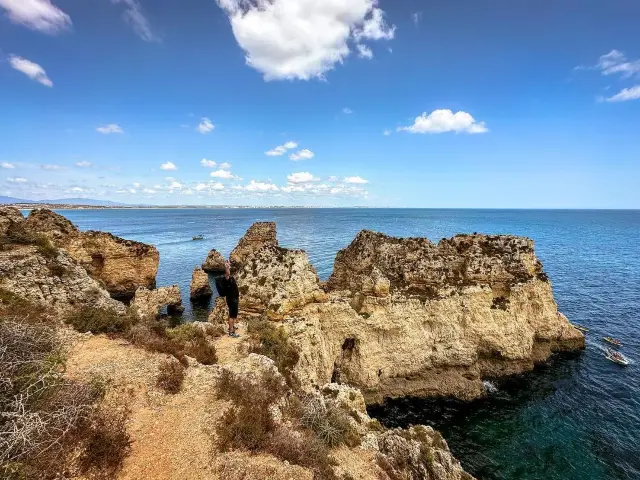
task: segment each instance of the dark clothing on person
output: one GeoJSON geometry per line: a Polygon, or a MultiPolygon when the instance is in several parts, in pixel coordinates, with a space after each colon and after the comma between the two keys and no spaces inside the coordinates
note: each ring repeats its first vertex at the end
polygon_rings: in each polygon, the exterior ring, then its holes
{"type": "Polygon", "coordinates": [[[216,281],[216,287],[220,296],[226,297],[227,301],[232,300],[238,302],[239,298],[239,290],[235,279],[232,275],[228,279],[224,276],[220,276],[216,281]]]}
{"type": "Polygon", "coordinates": [[[224,296],[229,310],[229,317],[233,319],[237,318],[239,305],[239,290],[235,279],[232,275],[228,278],[223,276],[216,280],[216,287],[220,296],[224,296]]]}

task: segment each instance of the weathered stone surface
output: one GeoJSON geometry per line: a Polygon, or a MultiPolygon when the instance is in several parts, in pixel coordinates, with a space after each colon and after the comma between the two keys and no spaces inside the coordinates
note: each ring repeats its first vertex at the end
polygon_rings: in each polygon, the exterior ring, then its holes
{"type": "Polygon", "coordinates": [[[209,253],[205,261],[202,265],[202,269],[206,272],[216,274],[223,273],[225,270],[225,259],[223,255],[219,253],[216,249],[212,249],[209,253]]]}
{"type": "Polygon", "coordinates": [[[50,307],[57,315],[65,315],[76,309],[88,307],[110,310],[117,313],[124,314],[126,310],[125,306],[120,302],[111,298],[98,282],[90,277],[84,269],[76,264],[65,251],[59,250],[55,256],[47,257],[40,253],[35,246],[16,246],[6,251],[0,251],[0,287],[9,291],[18,296],[35,303],[50,307]]]}
{"type": "Polygon", "coordinates": [[[328,283],[329,301],[322,304],[308,304],[285,322],[291,339],[300,351],[301,357],[296,368],[297,376],[308,390],[334,379],[360,388],[368,402],[380,402],[383,398],[409,395],[448,396],[470,399],[484,395],[482,378],[509,375],[529,370],[556,351],[584,348],[584,338],[557,309],[551,287],[533,250],[531,240],[514,237],[458,236],[435,245],[425,239],[399,239],[366,231],[360,233],[349,247],[338,254],[334,271],[328,283]]]}
{"type": "Polygon", "coordinates": [[[229,258],[232,270],[236,271],[242,268],[246,260],[251,254],[256,252],[266,246],[278,247],[278,243],[276,235],[276,224],[273,222],[255,222],[248,230],[231,253],[229,258]]]}
{"type": "Polygon", "coordinates": [[[58,247],[66,249],[73,259],[87,270],[92,277],[100,281],[114,298],[126,300],[132,298],[138,287],[154,288],[159,262],[159,253],[155,247],[138,242],[123,239],[107,233],[94,231],[80,232],[69,220],[47,209],[38,209],[31,212],[26,221],[26,227],[31,231],[44,234],[58,247]]]}
{"type": "Polygon", "coordinates": [[[159,315],[164,307],[167,307],[167,311],[169,315],[177,315],[183,312],[182,302],[179,285],[168,286],[152,290],[142,287],[138,288],[131,303],[132,310],[141,318],[154,318],[159,315]]]}
{"type": "Polygon", "coordinates": [[[209,281],[208,275],[201,267],[196,267],[193,273],[190,288],[190,296],[191,300],[198,301],[209,299],[213,294],[209,281]]]}
{"type": "Polygon", "coordinates": [[[18,208],[14,207],[0,207],[0,236],[5,235],[10,227],[15,224],[21,224],[25,221],[24,217],[18,208]]]}
{"type": "Polygon", "coordinates": [[[229,317],[228,308],[226,301],[224,297],[217,297],[215,301],[214,307],[208,317],[208,322],[217,325],[226,325],[229,317]]]}
{"type": "Polygon", "coordinates": [[[237,272],[236,277],[240,291],[240,310],[255,313],[265,313],[272,319],[281,319],[308,304],[314,302],[321,302],[326,299],[326,295],[320,288],[317,274],[314,267],[310,264],[307,254],[301,250],[291,250],[273,246],[265,246],[251,254],[245,259],[243,268],[237,272]]]}

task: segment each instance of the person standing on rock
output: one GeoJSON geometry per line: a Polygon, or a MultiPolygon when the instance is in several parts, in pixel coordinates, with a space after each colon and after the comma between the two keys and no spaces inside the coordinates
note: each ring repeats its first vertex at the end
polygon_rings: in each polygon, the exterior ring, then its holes
{"type": "Polygon", "coordinates": [[[231,337],[236,338],[240,336],[236,333],[236,328],[235,323],[237,319],[239,306],[239,291],[235,277],[231,275],[230,264],[227,260],[225,263],[225,271],[224,276],[216,280],[216,285],[219,295],[225,297],[229,312],[228,323],[228,332],[231,337]]]}

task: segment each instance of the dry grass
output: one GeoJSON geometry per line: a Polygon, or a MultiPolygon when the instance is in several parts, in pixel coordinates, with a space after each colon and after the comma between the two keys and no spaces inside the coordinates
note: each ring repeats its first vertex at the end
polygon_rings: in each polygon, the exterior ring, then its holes
{"type": "Polygon", "coordinates": [[[356,428],[352,425],[346,412],[338,407],[329,400],[325,400],[318,396],[312,396],[302,401],[300,421],[303,426],[313,431],[320,440],[326,445],[331,448],[343,445],[354,447],[360,445],[360,437],[356,428]]]}
{"type": "Polygon", "coordinates": [[[160,365],[158,375],[156,379],[156,385],[168,394],[176,394],[181,391],[183,382],[185,377],[185,369],[183,365],[174,360],[165,360],[160,365]]]}
{"type": "Polygon", "coordinates": [[[86,307],[75,311],[65,318],[65,322],[71,325],[78,331],[82,333],[91,332],[95,334],[105,333],[110,334],[124,333],[128,332],[135,323],[137,323],[137,319],[131,314],[120,315],[114,312],[90,307],[86,307]]]}

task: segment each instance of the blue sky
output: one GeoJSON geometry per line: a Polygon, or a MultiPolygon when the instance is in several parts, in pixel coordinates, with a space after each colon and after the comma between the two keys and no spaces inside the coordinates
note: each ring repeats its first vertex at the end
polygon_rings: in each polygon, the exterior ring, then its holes
{"type": "Polygon", "coordinates": [[[640,2],[632,0],[495,1],[276,0],[257,6],[255,0],[0,0],[0,194],[32,199],[83,197],[132,203],[350,206],[544,208],[640,208],[640,2]]]}

